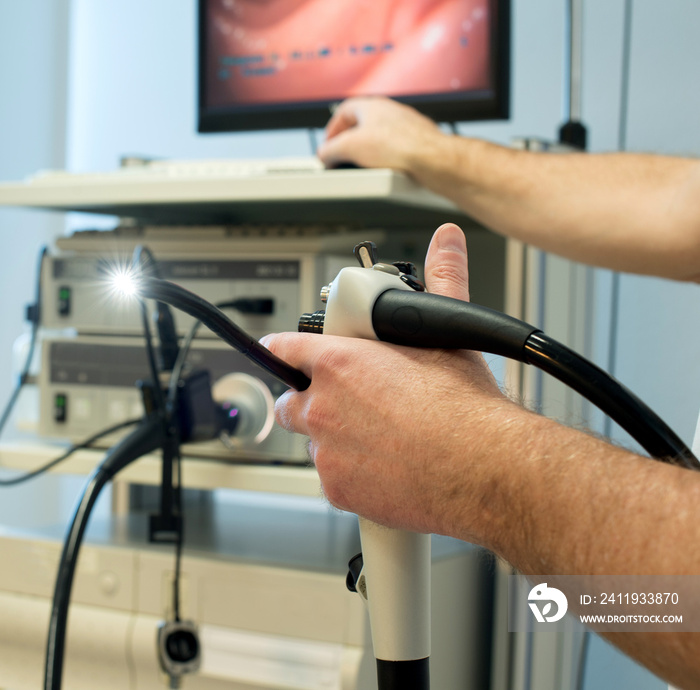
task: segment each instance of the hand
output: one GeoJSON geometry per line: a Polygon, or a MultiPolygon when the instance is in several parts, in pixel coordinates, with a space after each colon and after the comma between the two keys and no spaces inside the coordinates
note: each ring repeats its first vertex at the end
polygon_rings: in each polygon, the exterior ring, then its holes
{"type": "Polygon", "coordinates": [[[326,141],[318,148],[318,156],[329,167],[342,163],[353,163],[362,167],[375,168],[390,168],[410,174],[414,158],[431,152],[437,139],[443,136],[436,124],[431,120],[409,107],[387,98],[355,98],[347,100],[338,106],[326,127],[326,141]]]}
{"type": "MultiPolygon", "coordinates": [[[[264,337],[262,342],[281,358],[304,371],[313,381],[305,392],[288,391],[277,400],[276,418],[284,428],[310,436],[310,455],[318,470],[325,495],[333,505],[394,527],[477,539],[477,523],[489,520],[489,464],[480,462],[490,451],[492,431],[486,435],[485,428],[500,430],[503,410],[518,409],[502,396],[481,355],[472,352],[412,349],[378,342],[332,336],[287,333],[264,337]]],[[[427,254],[425,279],[431,292],[464,299],[469,298],[465,237],[459,228],[448,223],[436,231],[427,254]]]]}

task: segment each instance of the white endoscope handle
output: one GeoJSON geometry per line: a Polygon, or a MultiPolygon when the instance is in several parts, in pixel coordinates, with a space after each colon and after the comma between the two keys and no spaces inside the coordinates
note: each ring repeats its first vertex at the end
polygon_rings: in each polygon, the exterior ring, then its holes
{"type": "MultiPolygon", "coordinates": [[[[368,605],[375,659],[387,662],[400,662],[427,659],[430,655],[430,609],[431,541],[429,535],[391,529],[360,518],[360,532],[364,566],[359,578],[357,589],[368,605]]],[[[343,269],[333,282],[328,293],[323,333],[370,339],[377,339],[372,326],[372,309],[378,296],[388,289],[411,290],[398,277],[378,270],[357,267],[343,269]]]]}

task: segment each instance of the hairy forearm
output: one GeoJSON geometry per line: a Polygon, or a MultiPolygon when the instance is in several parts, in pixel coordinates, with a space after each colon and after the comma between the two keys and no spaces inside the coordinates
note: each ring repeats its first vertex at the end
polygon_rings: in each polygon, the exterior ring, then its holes
{"type": "Polygon", "coordinates": [[[693,160],[647,155],[615,154],[545,154],[514,150],[480,141],[436,133],[434,137],[424,139],[421,146],[407,153],[406,170],[421,184],[449,198],[480,222],[496,231],[574,260],[615,269],[678,279],[695,279],[700,273],[700,163],[693,160]]]}
{"type": "Polygon", "coordinates": [[[700,574],[700,558],[691,546],[700,540],[700,526],[693,518],[695,507],[700,504],[700,474],[645,458],[529,412],[523,412],[522,426],[517,435],[513,434],[492,452],[510,453],[511,462],[518,465],[517,475],[510,479],[507,473],[498,481],[498,503],[511,506],[507,510],[517,516],[519,534],[513,539],[511,530],[503,530],[494,547],[521,570],[530,573],[579,573],[608,575],[638,573],[671,574],[700,574]],[[682,539],[687,539],[687,548],[679,548],[682,539]]]}
{"type": "MultiPolygon", "coordinates": [[[[476,530],[488,536],[482,540],[526,575],[588,575],[605,576],[628,575],[700,575],[700,558],[697,551],[700,529],[695,513],[700,497],[700,474],[652,461],[529,413],[513,414],[508,414],[508,436],[500,442],[492,435],[491,462],[498,457],[507,457],[516,471],[501,470],[497,481],[488,484],[486,504],[501,516],[488,515],[490,526],[484,523],[476,530]]],[[[698,635],[691,633],[638,633],[607,635],[612,642],[658,674],[673,681],[679,687],[697,687],[700,682],[700,661],[697,653],[698,635]]]]}

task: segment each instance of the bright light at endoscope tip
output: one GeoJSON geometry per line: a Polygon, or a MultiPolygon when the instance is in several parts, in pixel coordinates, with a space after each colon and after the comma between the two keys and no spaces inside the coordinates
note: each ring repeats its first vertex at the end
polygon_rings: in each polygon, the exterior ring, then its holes
{"type": "Polygon", "coordinates": [[[138,281],[136,273],[132,267],[128,266],[121,266],[115,268],[110,278],[111,285],[114,292],[124,297],[132,297],[138,295],[138,281]]]}

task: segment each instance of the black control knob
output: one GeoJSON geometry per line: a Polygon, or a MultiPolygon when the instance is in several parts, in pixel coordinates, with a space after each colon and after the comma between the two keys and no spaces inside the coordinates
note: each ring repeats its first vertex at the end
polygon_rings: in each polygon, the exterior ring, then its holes
{"type": "Polygon", "coordinates": [[[298,324],[298,332],[304,332],[322,334],[323,332],[325,317],[325,310],[320,310],[313,313],[305,313],[301,315],[298,324]]]}
{"type": "Polygon", "coordinates": [[[357,584],[364,566],[362,553],[358,553],[348,562],[348,573],[346,579],[346,586],[349,591],[353,592],[357,592],[357,584]]]}
{"type": "Polygon", "coordinates": [[[398,261],[392,263],[401,273],[415,277],[417,276],[417,270],[415,265],[411,262],[398,261]]]}
{"type": "Polygon", "coordinates": [[[400,277],[401,280],[412,289],[419,292],[423,292],[427,290],[424,284],[414,276],[407,274],[402,274],[400,277]]]}

